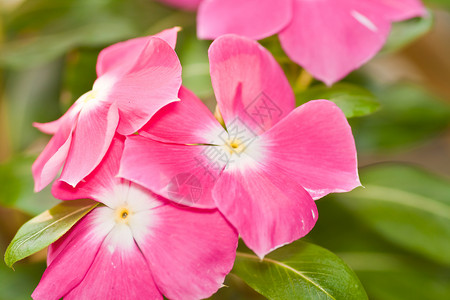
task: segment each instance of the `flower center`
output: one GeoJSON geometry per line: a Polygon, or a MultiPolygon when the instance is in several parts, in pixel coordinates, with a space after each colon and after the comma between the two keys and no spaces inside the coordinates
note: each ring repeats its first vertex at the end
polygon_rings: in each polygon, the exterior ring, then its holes
{"type": "Polygon", "coordinates": [[[230,139],[226,141],[226,147],[230,155],[234,153],[238,154],[242,153],[245,149],[245,143],[238,139],[230,139]]]}
{"type": "Polygon", "coordinates": [[[118,207],[120,208],[116,209],[116,222],[119,223],[128,223],[130,217],[132,213],[130,209],[127,207],[118,207]]]}
{"type": "Polygon", "coordinates": [[[86,93],[82,96],[83,98],[83,102],[86,103],[90,102],[90,101],[95,99],[97,95],[97,92],[93,90],[90,91],[86,93]]]}

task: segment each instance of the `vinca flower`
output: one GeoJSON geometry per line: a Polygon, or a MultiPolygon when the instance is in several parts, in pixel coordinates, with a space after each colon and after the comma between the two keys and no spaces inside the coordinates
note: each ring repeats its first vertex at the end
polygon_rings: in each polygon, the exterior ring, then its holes
{"type": "Polygon", "coordinates": [[[103,50],[99,55],[97,63],[97,71],[98,77],[93,86],[92,90],[81,96],[61,118],[53,122],[43,124],[35,123],[36,127],[45,133],[52,134],[52,138],[35,162],[32,168],[36,191],[40,191],[53,180],[63,166],[60,179],[74,187],[99,164],[110,145],[112,139],[116,132],[123,135],[132,134],[142,127],[160,108],[172,102],[179,100],[177,96],[181,83],[181,66],[174,49],[178,28],[174,28],[153,36],[134,39],[113,45],[103,50]]]}
{"type": "Polygon", "coordinates": [[[360,185],[357,170],[356,150],[350,126],[341,110],[332,102],[324,100],[311,101],[297,108],[292,90],[282,70],[270,53],[253,40],[233,35],[225,35],[214,41],[209,50],[210,70],[213,87],[225,128],[221,125],[195,95],[184,87],[180,91],[180,102],[169,104],[158,112],[136,135],[127,137],[119,175],[144,186],[158,194],[182,204],[205,208],[217,208],[238,231],[245,243],[260,257],[281,246],[302,237],[312,229],[318,217],[318,213],[314,200],[333,192],[346,192],[360,185]],[[186,184],[199,182],[203,193],[196,198],[186,197],[183,192],[183,180],[186,184]]]}
{"type": "Polygon", "coordinates": [[[242,35],[255,39],[262,39],[278,33],[282,47],[290,58],[309,72],[316,78],[323,81],[329,85],[343,78],[350,72],[358,68],[373,57],[384,45],[390,32],[391,23],[425,15],[426,11],[420,0],[244,0],[204,0],[200,1],[184,0],[163,0],[169,4],[176,5],[185,9],[198,9],[197,22],[197,34],[200,39],[214,39],[224,34],[231,33],[242,35]]]}
{"type": "Polygon", "coordinates": [[[51,189],[55,197],[65,200],[89,198],[103,203],[95,208],[66,233],[62,238],[50,245],[48,255],[48,266],[39,284],[32,295],[33,299],[113,299],[163,299],[163,295],[171,299],[197,299],[209,297],[221,287],[225,277],[232,268],[235,256],[238,238],[234,229],[217,210],[200,210],[173,205],[168,201],[129,181],[116,177],[123,149],[123,137],[114,137],[111,146],[100,165],[75,188],[62,181],[56,182],[51,189]]]}

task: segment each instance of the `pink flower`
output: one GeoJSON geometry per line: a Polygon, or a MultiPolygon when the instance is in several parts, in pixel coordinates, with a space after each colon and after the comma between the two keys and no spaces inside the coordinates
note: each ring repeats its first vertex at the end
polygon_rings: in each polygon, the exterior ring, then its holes
{"type": "Polygon", "coordinates": [[[65,235],[49,247],[48,258],[48,266],[39,284],[32,295],[33,299],[119,299],[162,299],[162,294],[171,299],[196,299],[209,297],[220,288],[226,275],[233,266],[237,244],[237,233],[217,210],[197,210],[172,205],[164,199],[133,183],[116,177],[123,148],[123,140],[116,137],[100,165],[82,182],[75,188],[61,181],[53,184],[53,194],[57,197],[66,200],[85,198],[90,198],[105,204],[96,208],[81,220],[65,235]]]}
{"type": "Polygon", "coordinates": [[[64,115],[56,121],[44,124],[35,123],[36,127],[45,133],[54,135],[50,141],[33,165],[32,169],[35,182],[35,190],[39,191],[51,182],[64,164],[60,180],[75,186],[99,164],[108,149],[115,132],[125,135],[132,134],[142,127],[161,107],[178,100],[177,96],[181,83],[181,66],[174,50],[178,28],[174,28],[153,36],[134,39],[113,45],[103,50],[98,57],[97,66],[98,77],[93,86],[92,90],[82,95],[64,115]]]}
{"type": "Polygon", "coordinates": [[[127,137],[119,175],[140,184],[161,195],[179,203],[207,208],[217,207],[237,230],[247,245],[261,257],[276,248],[302,237],[312,229],[318,217],[316,206],[313,200],[332,192],[348,191],[360,185],[357,170],[356,150],[350,126],[341,110],[331,102],[324,100],[311,101],[296,109],[293,93],[282,70],[268,51],[252,40],[232,35],[226,35],[214,41],[209,50],[210,68],[213,87],[226,129],[221,125],[194,94],[183,87],[180,91],[180,102],[170,104],[159,111],[137,136],[127,137]],[[200,184],[202,193],[194,197],[183,190],[184,185],[200,184]]]}
{"type": "MultiPolygon", "coordinates": [[[[278,33],[282,46],[290,58],[308,71],[315,77],[330,85],[339,80],[372,58],[383,46],[389,34],[391,23],[419,16],[423,16],[426,12],[420,0],[270,0],[203,0],[198,8],[198,37],[205,39],[214,39],[224,34],[231,33],[242,35],[255,39],[262,39],[278,33]]],[[[164,0],[170,4],[178,3],[180,7],[195,9],[192,1],[180,0],[164,0]]]]}

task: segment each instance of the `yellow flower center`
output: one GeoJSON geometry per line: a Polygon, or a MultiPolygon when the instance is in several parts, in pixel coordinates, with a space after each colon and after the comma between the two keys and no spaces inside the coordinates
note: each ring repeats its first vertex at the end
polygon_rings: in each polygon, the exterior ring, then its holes
{"type": "Polygon", "coordinates": [[[234,153],[238,154],[242,153],[245,149],[245,143],[244,143],[238,139],[231,139],[226,142],[226,147],[230,155],[234,153]]]}
{"type": "Polygon", "coordinates": [[[128,207],[121,207],[117,209],[116,210],[116,222],[119,223],[128,223],[130,217],[132,213],[128,207]]]}
{"type": "Polygon", "coordinates": [[[84,94],[83,102],[85,103],[89,102],[94,99],[96,98],[97,94],[97,92],[92,90],[84,94]]]}

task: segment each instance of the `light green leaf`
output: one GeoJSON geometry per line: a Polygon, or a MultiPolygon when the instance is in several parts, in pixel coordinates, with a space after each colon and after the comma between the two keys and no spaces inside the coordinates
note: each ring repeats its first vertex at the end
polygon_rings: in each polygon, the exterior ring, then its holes
{"type": "Polygon", "coordinates": [[[297,104],[298,106],[310,100],[323,99],[329,100],[333,102],[343,111],[347,118],[363,116],[368,115],[376,111],[380,106],[375,97],[371,92],[362,87],[347,83],[338,83],[330,87],[323,85],[314,86],[302,92],[296,94],[297,104]]]}
{"type": "Polygon", "coordinates": [[[421,18],[415,18],[393,24],[392,29],[387,42],[383,48],[382,52],[389,52],[399,50],[399,49],[408,45],[428,32],[432,27],[434,23],[434,19],[431,11],[428,11],[428,16],[421,18]]]}
{"type": "Polygon", "coordinates": [[[269,299],[367,299],[367,296],[360,282],[354,273],[342,260],[332,253],[316,245],[301,241],[297,241],[273,252],[261,261],[258,257],[252,254],[238,252],[232,273],[238,276],[254,289],[269,299]]]}
{"type": "Polygon", "coordinates": [[[394,244],[427,257],[437,262],[450,265],[450,181],[432,175],[414,167],[396,164],[382,164],[361,170],[361,181],[365,188],[360,188],[348,193],[336,196],[339,202],[351,211],[360,221],[364,222],[379,234],[394,244]]]}
{"type": "Polygon", "coordinates": [[[54,242],[68,231],[76,222],[98,205],[98,203],[91,200],[74,200],[72,201],[66,201],[61,203],[30,220],[21,227],[6,250],[5,257],[5,262],[10,268],[16,262],[43,249],[54,242]]]}

